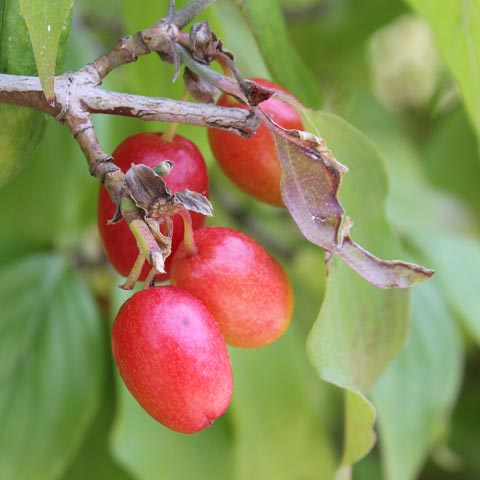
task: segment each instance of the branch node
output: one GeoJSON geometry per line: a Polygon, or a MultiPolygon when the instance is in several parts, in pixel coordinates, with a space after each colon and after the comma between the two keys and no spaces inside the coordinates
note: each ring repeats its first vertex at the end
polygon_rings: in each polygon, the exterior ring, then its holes
{"type": "MultiPolygon", "coordinates": [[[[91,174],[99,179],[102,184],[105,184],[107,175],[118,171],[118,167],[113,162],[113,157],[109,155],[105,155],[102,157],[98,158],[92,163],[90,171],[91,174]]],[[[91,126],[86,128],[92,128],[91,126]]]]}
{"type": "Polygon", "coordinates": [[[88,124],[81,124],[77,126],[76,126],[71,130],[73,138],[76,139],[77,139],[77,137],[85,132],[90,129],[94,130],[94,128],[92,124],[90,123],[88,124]]]}

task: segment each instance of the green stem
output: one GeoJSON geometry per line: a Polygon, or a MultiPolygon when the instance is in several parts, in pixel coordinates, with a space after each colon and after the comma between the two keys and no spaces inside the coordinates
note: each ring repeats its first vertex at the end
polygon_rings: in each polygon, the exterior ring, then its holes
{"type": "Polygon", "coordinates": [[[142,288],[146,289],[150,287],[154,286],[155,282],[155,278],[158,272],[153,268],[151,268],[144,282],[144,287],[142,288]]]}
{"type": "Polygon", "coordinates": [[[186,208],[180,207],[178,211],[182,218],[184,223],[184,244],[186,252],[190,256],[194,256],[198,254],[198,249],[195,242],[194,236],[194,232],[190,213],[186,208]]]}
{"type": "MultiPolygon", "coordinates": [[[[162,140],[166,141],[167,142],[172,142],[175,136],[179,123],[177,122],[171,122],[165,130],[163,134],[161,136],[162,140]]],[[[185,91],[180,100],[185,102],[188,101],[190,95],[188,90],[185,90],[185,91]]]]}
{"type": "Polygon", "coordinates": [[[120,287],[125,290],[130,290],[134,288],[139,278],[144,264],[146,259],[145,255],[141,252],[139,252],[134,264],[126,280],[120,287]]]}
{"type": "Polygon", "coordinates": [[[171,123],[170,123],[161,136],[161,139],[167,142],[172,142],[175,136],[179,123],[173,122],[171,123]]]}

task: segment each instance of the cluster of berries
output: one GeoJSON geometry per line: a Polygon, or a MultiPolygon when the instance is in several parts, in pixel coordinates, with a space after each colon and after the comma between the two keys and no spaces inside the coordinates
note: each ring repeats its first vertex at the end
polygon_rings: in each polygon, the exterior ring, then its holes
{"type": "MultiPolygon", "coordinates": [[[[191,213],[193,236],[187,241],[183,219],[177,214],[172,217],[171,253],[165,263],[166,273],[157,275],[156,282],[170,281],[170,285],[148,286],[128,299],[119,310],[112,329],[112,350],[121,376],[127,387],[143,408],[160,423],[178,432],[192,433],[207,427],[227,409],[232,393],[232,370],[226,345],[244,348],[257,348],[272,343],[284,334],[291,320],[294,300],[289,281],[281,266],[254,240],[239,231],[222,227],[204,227],[205,217],[198,213],[191,213]]],[[[210,145],[215,157],[229,178],[242,189],[259,200],[275,205],[282,205],[280,186],[281,171],[272,136],[265,126],[261,126],[255,135],[247,139],[222,130],[210,129],[208,133],[210,145]]],[[[192,142],[178,135],[166,140],[161,133],[140,133],[128,138],[118,146],[113,155],[117,165],[125,172],[135,163],[153,168],[166,159],[174,163],[174,167],[163,179],[171,193],[187,189],[208,196],[208,177],[205,162],[200,152],[192,142]]],[[[105,251],[113,267],[127,277],[138,254],[138,246],[125,221],[109,225],[116,208],[106,191],[101,188],[98,206],[98,224],[105,251]]],[[[293,107],[273,97],[261,104],[261,108],[278,123],[286,128],[302,129],[301,120],[293,107]]],[[[242,107],[236,100],[224,95],[217,101],[220,105],[242,107]]],[[[277,85],[265,80],[254,80],[262,86],[279,89],[277,85]]],[[[146,264],[139,277],[140,281],[147,278],[150,266],[146,264]]]]}

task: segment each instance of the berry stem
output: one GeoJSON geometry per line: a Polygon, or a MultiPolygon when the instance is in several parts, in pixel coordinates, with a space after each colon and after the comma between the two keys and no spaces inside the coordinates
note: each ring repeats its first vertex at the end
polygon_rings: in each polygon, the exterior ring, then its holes
{"type": "Polygon", "coordinates": [[[194,235],[194,231],[193,227],[190,213],[186,208],[180,207],[178,211],[182,218],[184,223],[184,244],[186,252],[190,256],[194,256],[198,254],[198,249],[195,242],[194,235]]]}
{"type": "MultiPolygon", "coordinates": [[[[164,141],[168,142],[172,142],[175,136],[179,123],[177,122],[171,122],[168,126],[164,132],[161,137],[164,141]]],[[[188,101],[190,95],[188,90],[185,90],[183,95],[182,96],[181,101],[188,101]]]]}
{"type": "Polygon", "coordinates": [[[150,287],[154,286],[155,282],[155,276],[156,276],[158,272],[153,268],[151,268],[144,282],[144,287],[142,288],[146,289],[150,287]]]}
{"type": "Polygon", "coordinates": [[[139,278],[144,264],[146,259],[145,255],[141,252],[139,252],[134,264],[126,280],[120,287],[125,290],[130,290],[134,288],[139,278]]]}

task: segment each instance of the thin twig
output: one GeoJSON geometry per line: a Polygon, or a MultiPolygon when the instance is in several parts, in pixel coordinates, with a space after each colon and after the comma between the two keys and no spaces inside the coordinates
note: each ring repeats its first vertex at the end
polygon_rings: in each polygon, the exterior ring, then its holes
{"type": "Polygon", "coordinates": [[[196,0],[190,2],[181,9],[177,11],[172,19],[172,23],[176,24],[180,29],[184,27],[189,23],[201,13],[209,6],[215,2],[215,0],[196,0]]]}

